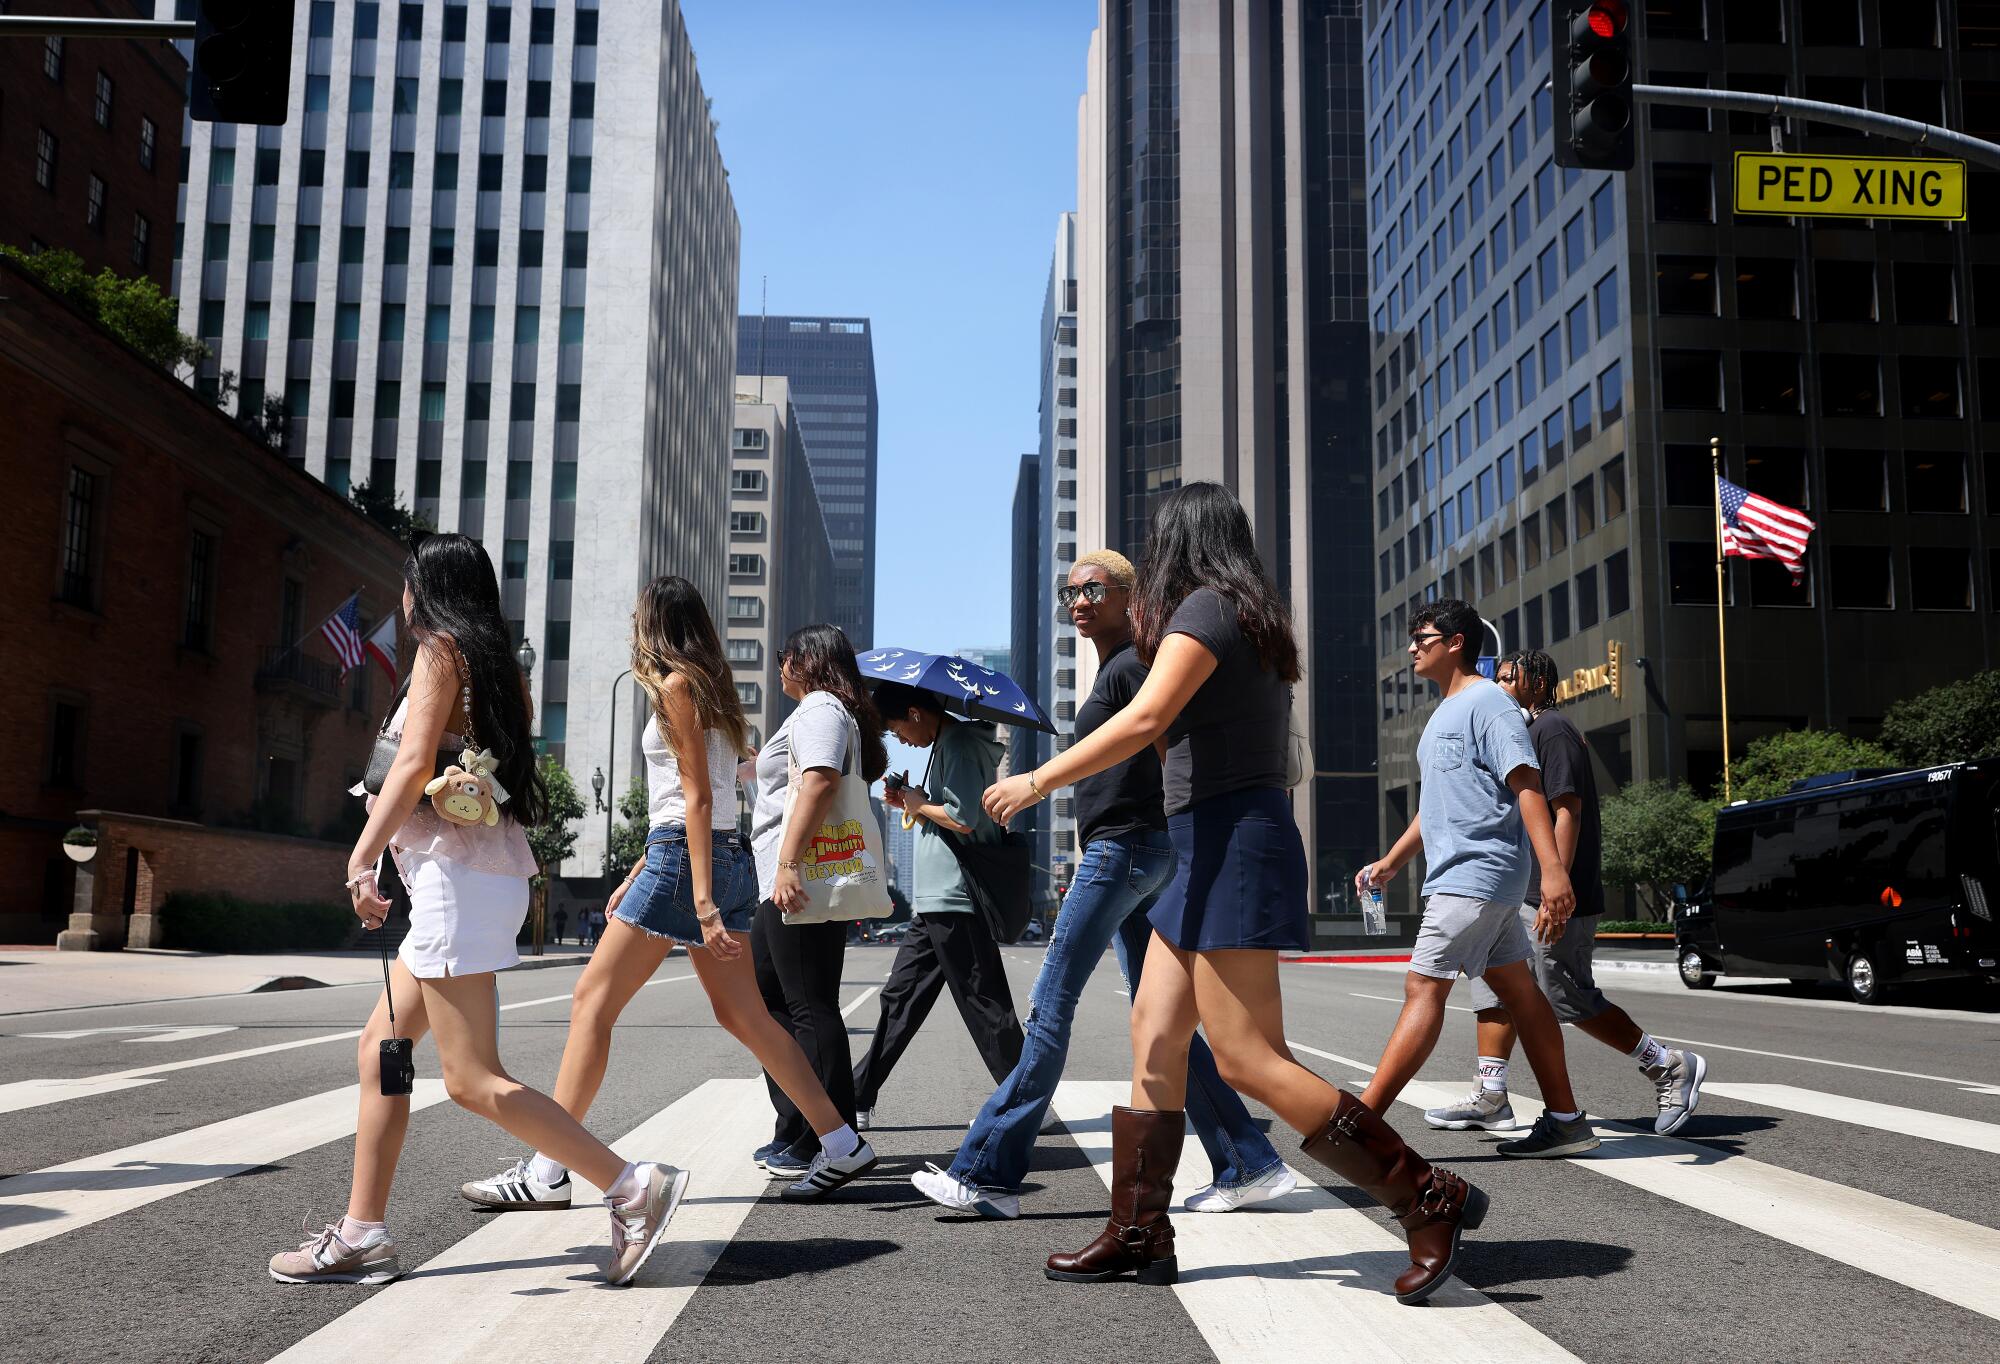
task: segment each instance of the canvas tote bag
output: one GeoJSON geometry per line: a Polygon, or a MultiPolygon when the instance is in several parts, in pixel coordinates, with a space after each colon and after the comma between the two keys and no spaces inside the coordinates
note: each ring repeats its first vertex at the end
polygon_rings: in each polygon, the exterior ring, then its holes
{"type": "MultiPolygon", "coordinates": [[[[851,719],[846,768],[836,786],[830,805],[818,827],[810,831],[800,853],[800,876],[809,907],[783,918],[790,925],[888,918],[895,910],[888,891],[883,839],[868,792],[868,785],[859,772],[859,734],[851,719]]],[[[801,773],[795,754],[788,754],[788,782],[783,830],[790,829],[798,797],[801,773]]]]}

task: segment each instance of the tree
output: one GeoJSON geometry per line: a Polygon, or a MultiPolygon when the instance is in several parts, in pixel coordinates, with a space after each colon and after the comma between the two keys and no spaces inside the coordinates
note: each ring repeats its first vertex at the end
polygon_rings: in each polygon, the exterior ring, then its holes
{"type": "Polygon", "coordinates": [[[44,249],[30,253],[11,246],[0,246],[0,253],[19,262],[44,285],[160,367],[171,372],[194,367],[209,354],[207,346],[177,328],[178,303],[145,277],[122,277],[107,267],[92,276],[80,258],[70,251],[44,249]]]}
{"type": "Polygon", "coordinates": [[[1731,797],[1735,800],[1762,800],[1786,793],[1797,780],[1859,768],[1892,768],[1899,765],[1894,756],[1881,746],[1830,730],[1807,730],[1768,735],[1753,741],[1743,755],[1730,765],[1731,797]]]}
{"type": "Polygon", "coordinates": [[[635,775],[623,796],[617,801],[617,813],[625,822],[614,827],[605,856],[604,875],[621,877],[643,857],[650,820],[649,794],[643,775],[635,775]]]}
{"type": "Polygon", "coordinates": [[[428,516],[405,508],[392,485],[377,486],[371,481],[365,481],[351,488],[350,501],[360,511],[407,545],[416,533],[435,531],[436,527],[428,516]]]}
{"type": "Polygon", "coordinates": [[[1602,801],[1600,809],[1602,828],[1602,876],[1607,885],[1637,889],[1646,918],[1668,919],[1675,884],[1695,886],[1710,874],[1716,808],[1682,785],[1658,781],[1628,785],[1602,801]]]}
{"type": "Polygon", "coordinates": [[[1880,736],[1882,745],[1908,766],[1927,766],[1974,758],[2000,749],[2000,671],[1987,671],[1962,680],[1937,687],[1892,706],[1885,715],[1880,736]]]}
{"type": "Polygon", "coordinates": [[[553,756],[544,756],[539,763],[539,772],[548,795],[547,814],[542,824],[527,830],[528,841],[544,876],[570,858],[580,837],[575,824],[587,814],[573,777],[553,756]]]}

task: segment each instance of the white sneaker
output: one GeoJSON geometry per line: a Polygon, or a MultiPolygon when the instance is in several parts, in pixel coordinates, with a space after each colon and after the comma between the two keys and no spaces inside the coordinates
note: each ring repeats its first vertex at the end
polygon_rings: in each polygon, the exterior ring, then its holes
{"type": "Polygon", "coordinates": [[[1296,1174],[1287,1166],[1281,1165],[1253,1182],[1236,1188],[1226,1188],[1212,1184],[1188,1196],[1184,1204],[1188,1211],[1200,1213],[1228,1212],[1253,1204],[1274,1200],[1294,1191],[1298,1183],[1296,1174]]]}
{"type": "Polygon", "coordinates": [[[521,1158],[506,1170],[488,1179],[465,1183],[461,1187],[461,1196],[478,1205],[503,1210],[568,1209],[572,1202],[572,1188],[568,1171],[556,1184],[545,1185],[533,1176],[529,1159],[521,1158]]]}
{"type": "Polygon", "coordinates": [[[988,1190],[972,1184],[927,1161],[926,1169],[911,1175],[911,1182],[920,1192],[937,1204],[953,1211],[975,1213],[988,1219],[1009,1220],[1016,1218],[1019,1212],[1019,1197],[996,1190],[988,1190]]]}
{"type": "Polygon", "coordinates": [[[878,1156],[867,1141],[861,1140],[849,1155],[838,1160],[830,1158],[824,1148],[814,1155],[806,1177],[786,1187],[779,1196],[786,1201],[812,1201],[821,1199],[875,1167],[878,1162],[878,1156]]]}

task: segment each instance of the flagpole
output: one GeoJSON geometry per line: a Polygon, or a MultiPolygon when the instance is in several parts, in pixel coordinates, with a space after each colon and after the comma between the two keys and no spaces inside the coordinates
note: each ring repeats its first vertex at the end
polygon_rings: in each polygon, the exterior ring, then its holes
{"type": "Polygon", "coordinates": [[[1710,441],[1715,502],[1716,572],[1718,649],[1721,689],[1721,719],[1724,797],[1727,804],[1731,798],[1728,690],[1725,629],[1725,581],[1724,520],[1720,487],[1721,439],[1713,436],[1710,441]]]}

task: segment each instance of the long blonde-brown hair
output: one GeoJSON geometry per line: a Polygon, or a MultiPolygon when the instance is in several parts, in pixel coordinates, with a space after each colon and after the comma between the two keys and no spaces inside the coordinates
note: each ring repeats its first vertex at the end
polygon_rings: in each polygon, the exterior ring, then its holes
{"type": "Polygon", "coordinates": [[[640,593],[633,620],[631,661],[634,676],[647,693],[663,739],[671,743],[666,698],[669,677],[680,675],[703,728],[723,733],[739,757],[748,753],[748,728],[723,649],[709,612],[698,590],[685,578],[667,574],[651,580],[640,593]]]}

